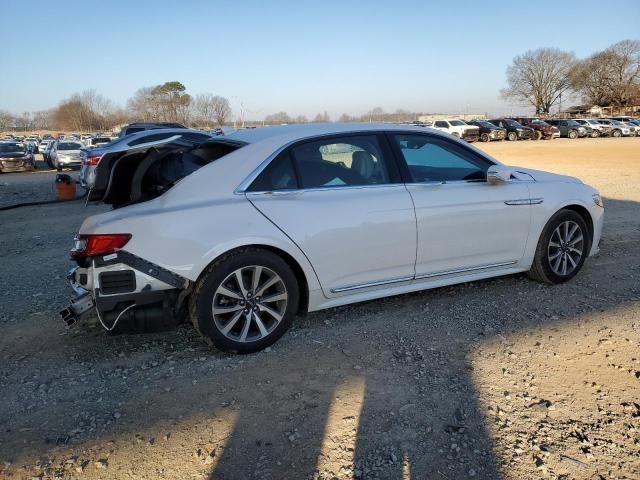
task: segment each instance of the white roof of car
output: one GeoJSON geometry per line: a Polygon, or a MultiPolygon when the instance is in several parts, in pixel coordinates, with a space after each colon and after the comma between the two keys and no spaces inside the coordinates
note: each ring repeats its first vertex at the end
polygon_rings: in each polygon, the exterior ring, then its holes
{"type": "MultiPolygon", "coordinates": [[[[249,143],[258,143],[269,140],[277,140],[277,142],[284,144],[311,137],[323,135],[338,134],[346,134],[373,131],[408,131],[425,132],[425,127],[404,124],[376,123],[316,123],[312,124],[300,124],[237,130],[216,138],[224,138],[235,139],[249,143]]],[[[435,130],[429,129],[430,133],[447,136],[435,130]]]]}

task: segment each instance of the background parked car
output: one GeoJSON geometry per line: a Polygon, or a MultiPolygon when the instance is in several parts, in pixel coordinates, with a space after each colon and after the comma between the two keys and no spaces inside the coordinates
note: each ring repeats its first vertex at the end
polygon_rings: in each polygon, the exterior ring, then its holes
{"type": "Polygon", "coordinates": [[[538,140],[543,139],[552,139],[560,136],[557,128],[538,118],[532,117],[512,117],[512,119],[523,125],[533,129],[534,131],[534,139],[538,140]]]}
{"type": "Polygon", "coordinates": [[[79,141],[69,140],[64,140],[55,142],[49,154],[52,166],[58,170],[60,170],[65,167],[81,167],[81,162],[80,153],[83,146],[79,141]]]}
{"type": "Polygon", "coordinates": [[[444,120],[437,120],[433,122],[432,128],[449,133],[457,137],[465,140],[471,143],[478,140],[480,136],[480,132],[478,127],[466,124],[465,122],[457,119],[446,119],[444,120]]]}
{"type": "Polygon", "coordinates": [[[180,123],[170,122],[134,122],[123,127],[118,135],[120,138],[131,134],[136,133],[147,130],[158,129],[181,129],[188,128],[180,123]]]}
{"type": "Polygon", "coordinates": [[[595,119],[573,119],[578,123],[583,126],[592,128],[592,132],[591,136],[594,138],[601,136],[609,136],[611,132],[611,128],[609,126],[601,124],[595,119]]]}
{"type": "Polygon", "coordinates": [[[91,137],[87,139],[85,139],[84,143],[86,147],[86,148],[91,149],[109,144],[112,141],[110,137],[106,136],[98,136],[94,137],[91,137]]]}
{"type": "Polygon", "coordinates": [[[521,125],[520,123],[514,120],[510,119],[503,118],[501,119],[492,119],[488,121],[496,126],[500,127],[505,129],[507,133],[507,139],[511,141],[520,140],[529,140],[534,138],[534,131],[532,128],[521,125]]]}
{"type": "Polygon", "coordinates": [[[615,137],[628,136],[631,134],[630,129],[625,125],[615,120],[609,119],[598,119],[598,122],[609,127],[611,130],[611,136],[615,137]]]}
{"type": "Polygon", "coordinates": [[[473,120],[465,122],[470,125],[477,126],[480,130],[480,139],[482,142],[497,141],[503,141],[506,137],[506,129],[498,127],[491,123],[485,120],[473,120]]]}
{"type": "Polygon", "coordinates": [[[103,146],[92,149],[84,149],[80,152],[81,160],[81,168],[79,178],[80,185],[85,189],[89,189],[93,187],[95,180],[95,169],[101,159],[105,154],[113,152],[124,151],[145,144],[153,142],[159,142],[175,136],[182,136],[190,141],[199,142],[203,142],[216,135],[204,131],[182,128],[173,128],[169,129],[160,129],[146,130],[123,137],[103,146]]]}
{"type": "Polygon", "coordinates": [[[29,152],[25,145],[14,141],[8,142],[0,142],[0,173],[18,172],[34,170],[35,166],[35,160],[33,154],[29,152]]]}
{"type": "Polygon", "coordinates": [[[583,126],[573,120],[555,119],[547,119],[547,123],[556,127],[559,129],[561,137],[575,139],[573,138],[583,137],[587,135],[587,129],[583,126]]]}

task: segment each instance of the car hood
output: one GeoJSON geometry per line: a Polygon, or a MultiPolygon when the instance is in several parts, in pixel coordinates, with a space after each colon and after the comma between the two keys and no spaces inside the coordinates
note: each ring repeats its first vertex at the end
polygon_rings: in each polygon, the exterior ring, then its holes
{"type": "Polygon", "coordinates": [[[13,152],[3,152],[1,153],[0,154],[0,158],[8,159],[17,158],[22,158],[26,157],[29,153],[13,152]]]}
{"type": "Polygon", "coordinates": [[[556,174],[544,171],[538,170],[519,167],[513,166],[513,171],[517,173],[521,173],[529,176],[537,182],[549,182],[572,183],[576,183],[580,184],[583,183],[580,179],[571,176],[556,174]]]}

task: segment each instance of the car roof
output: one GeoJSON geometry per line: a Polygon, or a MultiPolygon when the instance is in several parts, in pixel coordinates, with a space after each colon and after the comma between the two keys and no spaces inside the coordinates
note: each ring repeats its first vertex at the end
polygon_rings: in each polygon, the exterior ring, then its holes
{"type": "MultiPolygon", "coordinates": [[[[425,133],[425,127],[403,124],[379,123],[316,123],[312,124],[301,124],[278,126],[274,126],[252,129],[246,129],[238,130],[212,138],[224,139],[224,138],[242,141],[250,144],[276,140],[283,144],[305,139],[311,137],[336,134],[349,134],[369,132],[398,131],[411,131],[421,133],[425,133]]],[[[430,133],[444,137],[450,138],[450,134],[446,134],[429,128],[430,133]]]]}

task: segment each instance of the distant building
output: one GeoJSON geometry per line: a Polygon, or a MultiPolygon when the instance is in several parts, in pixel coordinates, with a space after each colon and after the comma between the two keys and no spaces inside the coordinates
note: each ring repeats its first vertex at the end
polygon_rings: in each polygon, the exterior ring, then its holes
{"type": "Polygon", "coordinates": [[[421,122],[426,122],[441,119],[455,119],[466,120],[483,119],[487,119],[486,113],[472,113],[456,114],[448,113],[446,114],[426,114],[418,116],[417,120],[421,122]]]}

